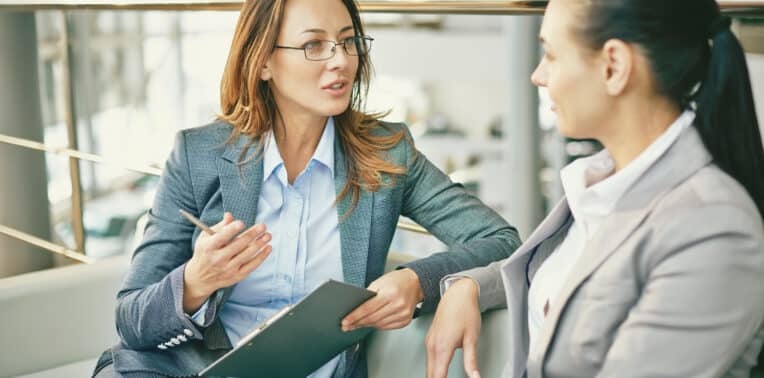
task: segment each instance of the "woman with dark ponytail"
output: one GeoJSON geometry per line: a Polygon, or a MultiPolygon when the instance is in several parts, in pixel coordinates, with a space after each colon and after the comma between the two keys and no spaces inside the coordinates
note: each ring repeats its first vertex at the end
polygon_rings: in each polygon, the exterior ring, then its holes
{"type": "Polygon", "coordinates": [[[566,196],[512,257],[490,265],[445,277],[441,282],[442,298],[426,340],[428,377],[445,377],[455,348],[464,349],[464,370],[470,378],[479,376],[477,349],[482,311],[507,307],[509,321],[506,377],[748,377],[764,343],[764,153],[743,50],[715,0],[550,0],[541,31],[544,56],[532,78],[534,84],[548,89],[561,133],[567,137],[598,139],[606,148],[601,153],[573,162],[560,172],[566,196]]]}

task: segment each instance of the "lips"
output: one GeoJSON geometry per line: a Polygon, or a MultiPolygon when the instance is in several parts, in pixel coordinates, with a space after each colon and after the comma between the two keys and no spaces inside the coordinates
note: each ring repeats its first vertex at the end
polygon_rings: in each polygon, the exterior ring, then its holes
{"type": "Polygon", "coordinates": [[[347,85],[347,80],[336,80],[323,86],[321,89],[339,89],[336,87],[341,87],[347,85]]]}
{"type": "Polygon", "coordinates": [[[320,88],[333,96],[341,96],[345,94],[350,86],[348,80],[336,80],[320,88]]]}

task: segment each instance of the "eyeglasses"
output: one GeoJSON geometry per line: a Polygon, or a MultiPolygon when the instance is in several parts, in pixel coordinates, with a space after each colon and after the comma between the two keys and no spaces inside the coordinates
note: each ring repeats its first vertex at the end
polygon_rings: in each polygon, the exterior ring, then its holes
{"type": "Polygon", "coordinates": [[[310,61],[321,61],[330,59],[334,57],[336,53],[336,46],[341,45],[346,54],[352,56],[364,56],[371,50],[371,43],[374,39],[368,36],[355,36],[346,38],[339,42],[327,40],[312,40],[304,44],[303,47],[295,47],[276,45],[275,48],[289,49],[294,50],[303,50],[306,59],[310,61]]]}

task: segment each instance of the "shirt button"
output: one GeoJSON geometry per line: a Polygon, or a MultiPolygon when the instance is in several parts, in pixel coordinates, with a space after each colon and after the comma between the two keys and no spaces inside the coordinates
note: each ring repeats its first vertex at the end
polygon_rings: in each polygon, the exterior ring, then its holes
{"type": "Polygon", "coordinates": [[[175,345],[179,345],[180,344],[180,340],[179,339],[174,337],[174,338],[171,339],[170,342],[175,345]]]}
{"type": "Polygon", "coordinates": [[[174,346],[174,344],[172,342],[168,341],[169,342],[165,342],[164,344],[166,347],[170,347],[170,348],[174,346]]]}
{"type": "Polygon", "coordinates": [[[176,337],[182,342],[187,342],[188,340],[186,336],[182,334],[181,334],[176,337]]]}
{"type": "Polygon", "coordinates": [[[194,336],[193,332],[189,329],[184,329],[183,331],[187,336],[192,337],[194,336]]]}

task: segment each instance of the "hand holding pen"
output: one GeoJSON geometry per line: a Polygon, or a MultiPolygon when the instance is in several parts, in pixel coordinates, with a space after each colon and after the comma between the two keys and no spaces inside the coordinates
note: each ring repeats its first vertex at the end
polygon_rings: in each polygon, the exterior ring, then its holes
{"type": "Polygon", "coordinates": [[[184,311],[188,314],[194,313],[216,290],[234,285],[245,278],[253,271],[258,268],[269,255],[272,250],[270,243],[272,237],[266,230],[265,224],[257,224],[242,232],[244,225],[243,221],[233,219],[232,215],[226,212],[222,220],[210,228],[187,212],[180,210],[183,216],[203,231],[196,240],[193,256],[186,265],[184,273],[184,294],[183,303],[184,311]]]}

